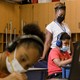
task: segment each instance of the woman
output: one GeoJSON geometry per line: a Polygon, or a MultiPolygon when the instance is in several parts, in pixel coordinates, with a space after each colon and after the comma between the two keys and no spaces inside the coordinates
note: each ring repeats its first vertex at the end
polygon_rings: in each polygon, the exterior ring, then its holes
{"type": "Polygon", "coordinates": [[[1,54],[0,55],[0,80],[27,80],[27,78],[25,74],[23,73],[26,72],[28,68],[32,66],[33,64],[37,62],[37,61],[40,57],[43,51],[43,46],[44,38],[43,34],[40,30],[37,25],[33,24],[27,24],[29,25],[25,25],[23,31],[25,34],[26,35],[23,35],[19,37],[15,40],[12,40],[14,41],[10,43],[7,48],[6,51],[1,54]],[[25,33],[25,32],[29,32],[27,33],[25,33]],[[37,29],[37,33],[36,31],[37,29]],[[25,31],[24,30],[25,28],[25,31]]]}
{"type": "MultiPolygon", "coordinates": [[[[64,21],[66,13],[66,7],[64,3],[58,2],[60,3],[56,3],[55,6],[55,18],[48,26],[47,24],[46,31],[46,35],[45,33],[46,37],[44,45],[44,49],[43,54],[41,58],[42,60],[45,59],[46,56],[46,61],[48,56],[48,55],[51,49],[52,49],[56,47],[57,35],[61,33],[61,32],[65,32],[69,34],[70,36],[71,34],[71,32],[68,26],[64,21]],[[47,57],[46,55],[47,53],[47,57]]],[[[70,49],[69,52],[70,54],[70,49]]]]}

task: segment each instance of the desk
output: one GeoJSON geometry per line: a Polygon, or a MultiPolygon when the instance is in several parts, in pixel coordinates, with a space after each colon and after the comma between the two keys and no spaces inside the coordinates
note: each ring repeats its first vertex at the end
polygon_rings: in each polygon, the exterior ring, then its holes
{"type": "Polygon", "coordinates": [[[28,80],[44,80],[47,74],[47,68],[29,68],[27,72],[26,73],[28,77],[28,80]]]}
{"type": "Polygon", "coordinates": [[[47,68],[29,68],[28,71],[43,71],[47,70],[47,68]]]}

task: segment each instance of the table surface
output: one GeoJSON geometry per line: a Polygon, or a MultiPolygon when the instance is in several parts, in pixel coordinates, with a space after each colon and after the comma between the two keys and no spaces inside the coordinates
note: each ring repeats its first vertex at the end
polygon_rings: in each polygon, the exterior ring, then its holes
{"type": "Polygon", "coordinates": [[[50,79],[46,79],[49,80],[69,80],[67,79],[61,79],[54,78],[50,79]]]}
{"type": "Polygon", "coordinates": [[[33,71],[31,70],[35,71],[42,70],[47,70],[47,68],[29,68],[28,71],[33,71]]]}

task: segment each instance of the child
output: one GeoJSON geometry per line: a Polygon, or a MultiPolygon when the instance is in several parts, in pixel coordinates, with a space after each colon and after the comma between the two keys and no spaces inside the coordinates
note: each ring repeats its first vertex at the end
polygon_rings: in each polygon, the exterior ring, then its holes
{"type": "Polygon", "coordinates": [[[49,54],[48,61],[48,78],[57,78],[55,77],[60,78],[62,77],[62,71],[61,67],[67,64],[71,63],[72,59],[68,52],[67,52],[69,48],[70,36],[65,32],[60,33],[57,37],[56,48],[52,49],[49,54]]]}
{"type": "Polygon", "coordinates": [[[38,27],[38,25],[32,24],[30,24],[26,25],[23,27],[26,28],[24,32],[24,28],[23,30],[23,32],[26,34],[21,36],[15,40],[12,41],[8,46],[5,52],[1,54],[0,55],[0,80],[27,80],[26,75],[23,73],[27,71],[26,70],[30,67],[35,63],[36,63],[42,54],[43,50],[44,45],[43,47],[44,38],[43,34],[38,27]],[[25,33],[26,30],[27,33],[25,33]]]}

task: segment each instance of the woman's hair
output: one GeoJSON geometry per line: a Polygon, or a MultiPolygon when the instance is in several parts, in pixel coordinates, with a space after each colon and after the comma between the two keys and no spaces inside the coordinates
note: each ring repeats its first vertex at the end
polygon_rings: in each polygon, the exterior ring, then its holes
{"type": "Polygon", "coordinates": [[[64,3],[58,2],[60,3],[56,3],[55,6],[55,12],[60,9],[65,10],[66,10],[66,8],[65,3],[64,3]]]}

